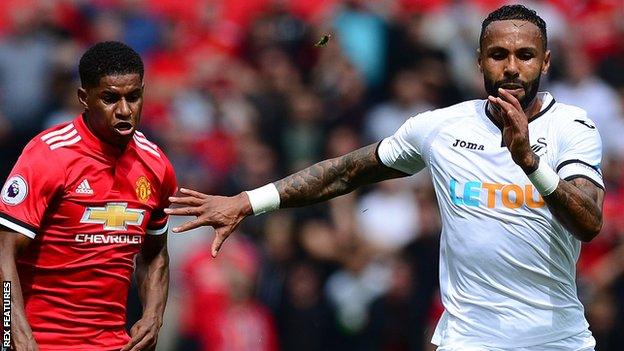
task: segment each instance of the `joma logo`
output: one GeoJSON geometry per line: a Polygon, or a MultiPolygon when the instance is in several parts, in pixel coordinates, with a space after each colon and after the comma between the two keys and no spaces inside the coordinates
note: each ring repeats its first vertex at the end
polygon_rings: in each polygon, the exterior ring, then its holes
{"type": "Polygon", "coordinates": [[[463,140],[456,139],[454,144],[451,146],[455,147],[459,147],[474,150],[484,150],[484,146],[483,145],[470,142],[467,142],[463,140]]]}

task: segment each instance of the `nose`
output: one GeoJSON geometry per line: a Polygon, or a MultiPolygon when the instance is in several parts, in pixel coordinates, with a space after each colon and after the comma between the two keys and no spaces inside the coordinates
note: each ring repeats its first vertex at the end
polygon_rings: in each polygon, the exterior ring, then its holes
{"type": "Polygon", "coordinates": [[[506,77],[510,78],[514,78],[518,77],[519,74],[517,60],[515,56],[513,55],[509,55],[504,69],[504,73],[506,77]]]}
{"type": "Polygon", "coordinates": [[[117,118],[119,119],[123,119],[124,120],[129,119],[132,114],[132,110],[130,106],[130,105],[125,98],[121,98],[123,99],[120,99],[116,107],[115,113],[117,118]]]}

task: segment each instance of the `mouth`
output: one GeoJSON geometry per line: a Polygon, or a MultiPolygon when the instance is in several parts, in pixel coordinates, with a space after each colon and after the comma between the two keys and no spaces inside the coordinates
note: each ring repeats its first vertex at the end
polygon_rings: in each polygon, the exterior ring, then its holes
{"type": "Polygon", "coordinates": [[[523,92],[524,91],[524,87],[523,86],[519,84],[510,83],[507,83],[500,85],[500,89],[501,88],[507,91],[513,95],[517,95],[523,92]]]}
{"type": "Polygon", "coordinates": [[[119,122],[114,125],[115,132],[116,130],[119,135],[126,136],[132,134],[134,131],[134,126],[132,123],[128,122],[119,122]]]}

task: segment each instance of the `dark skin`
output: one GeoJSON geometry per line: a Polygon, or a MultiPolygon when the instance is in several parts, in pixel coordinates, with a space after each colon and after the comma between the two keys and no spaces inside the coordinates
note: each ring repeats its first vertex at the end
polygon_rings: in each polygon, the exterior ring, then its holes
{"type": "MultiPolygon", "coordinates": [[[[140,74],[102,76],[98,85],[93,87],[82,87],[77,90],[78,97],[85,110],[83,115],[88,128],[100,140],[123,150],[132,138],[139,122],[143,103],[143,82],[140,74]]],[[[131,339],[120,351],[155,350],[158,334],[161,327],[168,293],[169,273],[167,243],[167,235],[162,235],[146,235],[143,245],[137,257],[137,277],[139,293],[143,306],[143,316],[130,330],[131,339]]],[[[15,260],[28,245],[31,239],[10,229],[0,226],[0,274],[2,279],[12,281],[12,340],[15,351],[34,351],[38,349],[24,311],[23,297],[15,264],[15,260]]]]}
{"type": "MultiPolygon", "coordinates": [[[[541,101],[530,94],[531,83],[539,81],[540,75],[547,72],[550,62],[550,52],[544,48],[538,27],[529,22],[508,20],[492,22],[486,30],[479,55],[478,62],[486,80],[493,82],[494,90],[488,98],[492,113],[514,162],[528,175],[536,169],[540,158],[531,150],[529,143],[528,121],[541,110],[541,101]]],[[[304,206],[320,202],[348,193],[360,186],[406,175],[380,163],[376,156],[376,145],[372,144],[337,158],[323,161],[274,183],[280,195],[280,208],[304,206]]],[[[215,238],[212,245],[212,256],[216,256],[224,241],[247,215],[253,212],[247,196],[244,192],[232,197],[211,196],[187,189],[181,189],[182,196],[170,198],[171,202],[182,207],[166,209],[167,214],[197,216],[172,231],[181,232],[202,226],[212,226],[215,230],[215,238]]],[[[556,190],[544,198],[551,212],[577,239],[588,242],[599,233],[602,225],[602,207],[604,191],[582,177],[568,181],[560,180],[556,190]]]]}
{"type": "Polygon", "coordinates": [[[24,302],[16,266],[16,258],[20,253],[24,251],[29,244],[31,239],[24,235],[17,233],[6,227],[0,226],[0,279],[4,281],[11,281],[11,290],[11,339],[14,351],[37,351],[39,349],[33,336],[31,328],[26,318],[24,307],[24,302]]]}
{"type": "MultiPolygon", "coordinates": [[[[530,22],[513,20],[492,22],[486,30],[479,55],[478,64],[486,79],[497,82],[513,81],[528,82],[535,81],[539,75],[547,73],[550,63],[550,51],[543,47],[539,28],[530,22]]],[[[528,121],[540,111],[542,102],[534,96],[527,96],[526,89],[503,89],[504,87],[517,88],[503,84],[497,91],[497,96],[488,96],[490,112],[501,129],[505,143],[515,163],[519,165],[527,175],[538,169],[539,157],[530,149],[528,126],[528,121]],[[520,101],[526,100],[526,109],[522,108],[520,101]]],[[[588,242],[598,235],[602,227],[602,210],[604,198],[604,190],[584,178],[576,178],[569,181],[560,180],[557,188],[552,194],[543,197],[551,212],[578,240],[588,242]]]]}
{"type": "Polygon", "coordinates": [[[100,80],[100,84],[93,87],[79,88],[77,92],[79,101],[84,108],[85,122],[89,128],[100,140],[123,149],[132,138],[139,123],[143,104],[143,97],[144,85],[139,74],[125,74],[121,75],[104,76],[100,80]]]}

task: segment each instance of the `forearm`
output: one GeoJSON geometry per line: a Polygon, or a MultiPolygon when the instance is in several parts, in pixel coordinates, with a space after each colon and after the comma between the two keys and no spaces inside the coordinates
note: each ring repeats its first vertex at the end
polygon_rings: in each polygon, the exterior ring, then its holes
{"type": "Polygon", "coordinates": [[[157,246],[156,252],[152,249],[145,249],[137,256],[137,279],[139,296],[143,306],[143,317],[149,316],[157,319],[161,323],[163,317],[168,295],[169,279],[169,258],[166,246],[166,237],[160,238],[156,239],[160,242],[156,245],[147,242],[146,245],[152,245],[157,246]],[[164,244],[160,241],[164,240],[164,244]]]}
{"type": "Polygon", "coordinates": [[[551,212],[560,223],[574,236],[581,241],[588,242],[598,235],[602,227],[602,204],[604,196],[604,191],[585,178],[579,177],[566,181],[559,178],[558,174],[543,162],[532,152],[528,152],[526,156],[516,161],[532,181],[542,183],[545,179],[549,188],[554,190],[543,197],[551,212]],[[542,174],[536,178],[537,172],[542,174]]]}
{"type": "Polygon", "coordinates": [[[360,186],[387,179],[405,176],[404,174],[380,164],[376,156],[376,144],[371,144],[340,157],[322,161],[303,170],[286,177],[274,183],[280,195],[280,208],[304,206],[324,201],[350,192],[360,186]]]}
{"type": "Polygon", "coordinates": [[[578,239],[585,242],[592,240],[600,231],[602,227],[602,213],[600,205],[602,201],[598,201],[593,196],[582,190],[572,182],[582,183],[587,181],[583,179],[577,181],[578,178],[571,182],[560,180],[558,185],[555,191],[549,195],[545,196],[544,199],[555,218],[578,239]]]}
{"type": "Polygon", "coordinates": [[[11,332],[14,339],[20,338],[19,339],[24,340],[33,338],[31,328],[27,320],[24,307],[24,302],[14,257],[3,252],[2,251],[0,259],[0,279],[3,281],[11,281],[11,332]]]}

